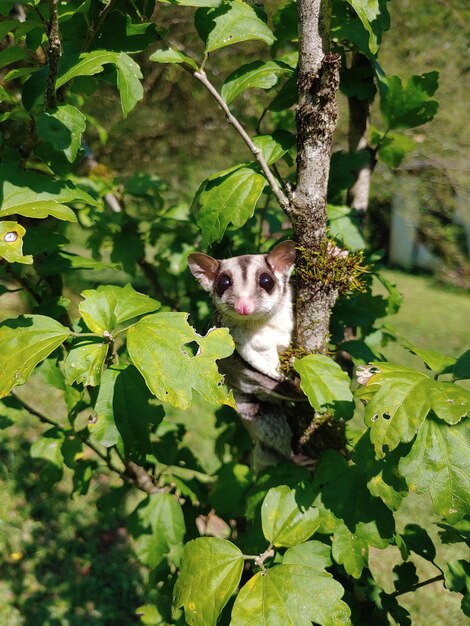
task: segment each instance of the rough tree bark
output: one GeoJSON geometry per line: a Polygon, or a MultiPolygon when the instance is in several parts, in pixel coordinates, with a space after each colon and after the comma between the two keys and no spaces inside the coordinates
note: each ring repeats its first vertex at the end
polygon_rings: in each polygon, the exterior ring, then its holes
{"type": "Polygon", "coordinates": [[[324,244],[326,233],[326,203],[332,139],[337,120],[336,94],[339,84],[339,72],[340,60],[338,55],[330,53],[330,28],[331,0],[298,0],[299,20],[299,38],[300,42],[298,74],[297,145],[297,182],[288,214],[292,222],[295,241],[299,249],[297,261],[298,272],[296,296],[296,346],[306,352],[326,352],[330,315],[338,294],[337,288],[313,277],[308,280],[302,279],[302,269],[309,266],[315,254],[329,253],[324,244]]]}

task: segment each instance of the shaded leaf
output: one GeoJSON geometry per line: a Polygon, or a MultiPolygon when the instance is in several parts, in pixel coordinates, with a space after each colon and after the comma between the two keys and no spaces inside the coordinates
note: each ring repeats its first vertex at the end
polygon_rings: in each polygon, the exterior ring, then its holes
{"type": "MultiPolygon", "coordinates": [[[[385,136],[378,138],[380,140],[379,147],[377,152],[379,159],[391,168],[398,167],[401,163],[406,155],[414,150],[416,146],[415,141],[411,138],[399,133],[391,132],[385,136]]],[[[374,136],[372,140],[375,143],[374,136]]]]}
{"type": "Polygon", "coordinates": [[[275,566],[264,572],[258,572],[242,587],[235,601],[232,613],[232,626],[245,626],[249,624],[269,624],[269,626],[311,626],[312,622],[325,626],[337,626],[350,624],[350,609],[341,599],[345,589],[328,574],[321,572],[314,572],[312,568],[299,565],[281,565],[275,566]]]}
{"type": "Polygon", "coordinates": [[[314,533],[318,526],[318,510],[312,506],[312,497],[299,487],[291,490],[286,484],[269,490],[263,502],[261,512],[263,533],[267,540],[276,546],[283,546],[290,547],[304,542],[314,533]]]}
{"type": "Polygon", "coordinates": [[[427,560],[433,562],[436,556],[436,550],[433,543],[426,530],[417,524],[407,524],[401,534],[401,536],[405,543],[408,549],[412,551],[427,560]]]}
{"type": "Polygon", "coordinates": [[[251,165],[242,165],[213,175],[204,181],[200,187],[196,196],[199,206],[196,218],[197,223],[202,232],[204,247],[221,240],[229,223],[240,229],[253,214],[258,200],[266,184],[265,178],[251,165]]]}
{"type": "Polygon", "coordinates": [[[159,302],[134,290],[128,283],[125,287],[121,287],[113,285],[103,285],[94,290],[86,290],[81,294],[84,299],[79,306],[79,311],[88,327],[94,332],[101,333],[105,331],[111,332],[119,325],[136,317],[151,313],[160,308],[159,302]]]}
{"type": "Polygon", "coordinates": [[[278,61],[269,61],[265,62],[258,60],[240,67],[227,77],[221,89],[221,94],[228,105],[247,89],[254,88],[269,89],[278,83],[280,76],[285,74],[292,75],[294,71],[288,65],[278,61]]]}
{"type": "Polygon", "coordinates": [[[49,141],[56,151],[63,151],[68,161],[72,163],[75,161],[81,144],[81,138],[83,133],[86,129],[86,116],[79,111],[76,107],[68,104],[64,104],[52,109],[41,113],[38,118],[37,123],[37,128],[39,136],[45,141],[49,141]]]}
{"type": "Polygon", "coordinates": [[[311,405],[318,411],[323,412],[331,408],[337,417],[348,419],[353,416],[354,408],[353,396],[350,387],[350,380],[346,372],[342,370],[340,366],[329,357],[319,354],[313,354],[300,359],[295,359],[294,368],[301,376],[300,386],[307,396],[311,405]]]}
{"type": "Polygon", "coordinates": [[[42,361],[70,336],[70,330],[51,318],[40,315],[26,315],[10,320],[6,320],[0,324],[0,353],[3,361],[0,378],[0,397],[4,397],[14,386],[24,384],[38,363],[42,361]]]}
{"type": "Polygon", "coordinates": [[[180,575],[176,583],[174,593],[174,608],[184,607],[186,621],[191,626],[215,626],[220,613],[239,583],[244,565],[242,552],[232,543],[224,539],[204,537],[189,542],[185,547],[183,554],[180,575]]]}
{"type": "Polygon", "coordinates": [[[468,419],[463,420],[455,426],[451,426],[433,417],[429,417],[422,426],[408,455],[400,461],[399,468],[406,480],[410,490],[419,493],[429,492],[436,512],[444,517],[451,523],[457,522],[470,511],[470,423],[468,419]]]}
{"type": "Polygon", "coordinates": [[[134,108],[138,101],[143,98],[143,90],[141,82],[142,74],[138,65],[131,57],[124,52],[116,52],[105,50],[96,50],[89,52],[84,52],[75,57],[70,57],[66,59],[66,67],[61,66],[58,78],[56,82],[56,88],[58,89],[77,76],[88,76],[97,74],[103,71],[103,66],[107,64],[111,64],[115,66],[117,71],[117,82],[120,95],[121,105],[124,117],[134,108]]]}
{"type": "Polygon", "coordinates": [[[180,408],[188,408],[192,401],[192,389],[196,390],[211,404],[227,404],[234,406],[232,397],[223,386],[223,377],[218,373],[216,361],[233,353],[234,346],[227,329],[219,328],[209,331],[206,336],[198,335],[187,322],[187,315],[183,313],[159,313],[146,316],[129,329],[127,335],[127,345],[131,360],[144,377],[149,388],[159,399],[180,408]],[[197,342],[198,352],[194,357],[184,345],[197,342]]]}
{"type": "Polygon", "coordinates": [[[412,76],[404,84],[399,76],[386,77],[382,72],[378,71],[379,88],[381,97],[381,110],[388,129],[405,128],[413,128],[421,125],[433,119],[438,109],[438,101],[430,99],[438,87],[438,79],[439,75],[437,71],[426,73],[419,76],[412,76]]]}
{"type": "Polygon", "coordinates": [[[182,509],[175,496],[167,493],[156,493],[150,495],[142,502],[138,506],[131,516],[130,530],[136,541],[136,552],[139,559],[152,570],[168,559],[178,566],[183,548],[183,540],[186,529],[182,509]]]}
{"type": "Polygon", "coordinates": [[[205,43],[205,51],[208,53],[229,45],[250,40],[259,40],[271,46],[275,39],[271,29],[259,18],[255,9],[240,0],[234,0],[229,3],[224,3],[217,8],[199,9],[195,16],[195,25],[199,35],[205,43]]]}

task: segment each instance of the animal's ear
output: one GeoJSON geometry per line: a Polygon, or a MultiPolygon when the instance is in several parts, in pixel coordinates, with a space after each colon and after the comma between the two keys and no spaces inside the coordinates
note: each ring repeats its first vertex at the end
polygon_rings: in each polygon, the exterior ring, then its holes
{"type": "Polygon", "coordinates": [[[188,256],[188,265],[191,272],[201,285],[206,291],[211,291],[220,264],[219,261],[203,253],[193,253],[188,256]]]}
{"type": "Polygon", "coordinates": [[[294,264],[296,256],[295,243],[290,240],[286,240],[275,246],[268,254],[266,260],[273,270],[274,272],[284,274],[290,274],[294,264]]]}

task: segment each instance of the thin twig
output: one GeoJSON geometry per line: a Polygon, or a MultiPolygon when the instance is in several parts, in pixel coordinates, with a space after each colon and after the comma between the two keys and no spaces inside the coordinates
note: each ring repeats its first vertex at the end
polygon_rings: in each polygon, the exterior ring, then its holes
{"type": "Polygon", "coordinates": [[[207,77],[206,73],[202,70],[198,70],[193,74],[196,79],[200,81],[213,97],[224,112],[228,121],[236,130],[242,138],[258,162],[270,186],[280,205],[283,210],[288,211],[290,207],[289,200],[282,190],[276,179],[270,169],[260,150],[254,143],[241,124],[231,112],[228,106],[220,94],[207,77]]]}
{"type": "Polygon", "coordinates": [[[47,54],[49,69],[45,97],[45,109],[51,109],[55,107],[57,103],[56,84],[60,59],[62,50],[58,22],[58,0],[49,0],[50,14],[50,20],[48,26],[48,45],[47,54]]]}

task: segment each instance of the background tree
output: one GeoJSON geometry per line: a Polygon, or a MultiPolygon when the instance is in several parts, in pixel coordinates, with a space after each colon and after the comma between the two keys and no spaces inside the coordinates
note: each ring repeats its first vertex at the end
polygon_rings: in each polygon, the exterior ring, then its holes
{"type": "MultiPolygon", "coordinates": [[[[175,20],[166,29],[153,2],[77,2],[3,3],[0,30],[6,45],[0,54],[2,113],[0,243],[5,294],[21,288],[27,313],[0,325],[1,391],[7,424],[25,410],[48,427],[31,447],[31,458],[43,460],[41,479],[50,489],[69,467],[75,493],[84,494],[103,474],[114,477],[101,506],[131,511],[126,520],[138,556],[158,585],[140,612],[144,623],[216,624],[261,621],[271,624],[410,623],[397,597],[436,580],[462,595],[462,609],[468,613],[468,567],[460,558],[427,580],[419,580],[409,554],[415,553],[436,564],[436,548],[414,518],[398,532],[394,516],[408,490],[430,493],[435,512],[442,517],[442,541],[466,542],[465,516],[469,513],[468,420],[470,393],[458,381],[470,377],[468,351],[457,359],[405,343],[432,374],[385,362],[379,350],[391,334],[380,321],[401,304],[397,290],[372,268],[358,224],[357,185],[378,159],[395,166],[413,146],[397,129],[418,127],[436,114],[436,71],[407,79],[385,75],[376,56],[389,20],[386,1],[299,2],[300,47],[297,51],[297,6],[292,1],[267,13],[241,1],[185,0],[167,8],[171,15],[180,11],[185,20],[181,42],[175,20]],[[230,355],[234,346],[225,328],[200,334],[188,324],[186,310],[200,329],[208,326],[209,309],[185,271],[187,254],[200,246],[218,252],[267,250],[280,233],[288,230],[287,212],[300,250],[297,271],[298,329],[292,363],[311,406],[306,410],[295,445],[318,457],[317,441],[325,446],[313,472],[288,462],[254,475],[247,464],[251,443],[234,418],[232,397],[217,370],[217,361],[230,355]],[[141,69],[132,55],[149,57],[151,61],[183,68],[206,89],[250,151],[244,161],[210,175],[199,186],[191,212],[160,177],[138,171],[120,178],[98,163],[83,137],[86,132],[104,139],[106,131],[93,114],[94,106],[110,88],[117,91],[124,118],[144,96],[141,69]],[[378,92],[381,120],[363,151],[361,140],[351,140],[350,151],[330,155],[340,57],[341,87],[363,113],[356,137],[365,138],[368,114],[378,92]],[[400,549],[403,561],[396,569],[396,591],[387,594],[371,575],[369,547],[381,550],[392,544],[400,549]],[[353,398],[364,403],[364,426],[347,430],[350,442],[342,454],[332,449],[336,427],[349,419],[362,420],[353,398]],[[358,388],[326,352],[347,351],[360,374],[358,388]],[[247,44],[250,58],[233,68],[231,55],[222,56],[223,82],[216,58],[235,44],[247,44]],[[57,399],[56,408],[37,406],[33,382],[39,379],[57,399]],[[238,115],[237,104],[250,89],[264,89],[248,114],[238,115]],[[199,42],[186,31],[188,10],[180,5],[195,5],[194,23],[199,42]],[[344,340],[344,327],[357,327],[357,339],[344,340]],[[335,243],[351,251],[347,257],[333,253],[335,243]],[[174,588],[176,613],[171,613],[168,600],[174,588]],[[87,280],[83,271],[103,272],[87,280]],[[292,107],[297,103],[297,134],[292,107]],[[379,281],[386,295],[374,293],[379,281]]],[[[156,87],[157,73],[146,84],[156,87]]]]}

